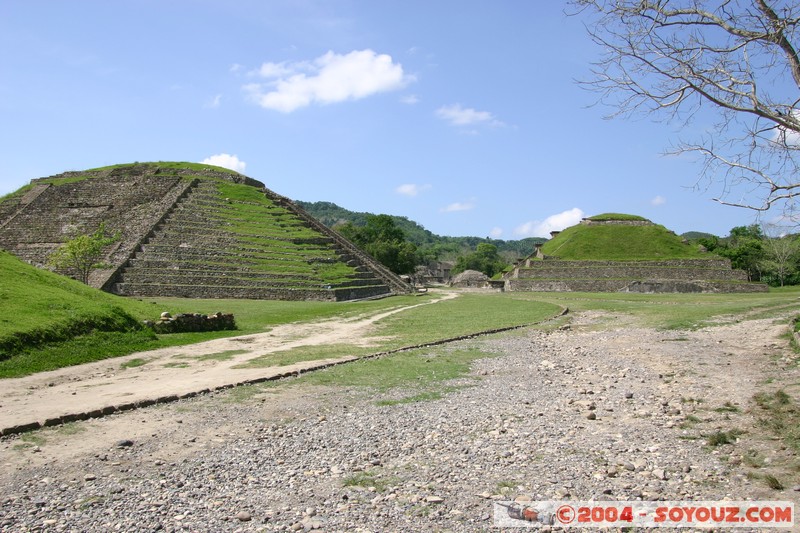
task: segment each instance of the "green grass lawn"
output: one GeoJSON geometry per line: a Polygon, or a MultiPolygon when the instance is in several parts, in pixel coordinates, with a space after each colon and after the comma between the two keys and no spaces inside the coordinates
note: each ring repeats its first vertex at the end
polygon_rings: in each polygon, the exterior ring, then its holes
{"type": "Polygon", "coordinates": [[[515,298],[547,302],[563,306],[575,311],[590,310],[598,310],[627,315],[643,326],[664,329],[697,329],[726,320],[740,320],[746,318],[766,318],[786,313],[800,313],[800,287],[788,287],[780,289],[773,288],[767,293],[723,294],[645,294],[621,293],[513,293],[515,298]]]}
{"type": "MultiPolygon", "coordinates": [[[[427,302],[434,298],[434,294],[403,296],[360,302],[299,302],[246,300],[130,299],[101,292],[69,279],[29,266],[7,253],[0,251],[0,298],[4,311],[0,321],[0,378],[18,376],[158,348],[189,344],[226,336],[264,332],[279,324],[366,315],[427,302]],[[235,314],[238,331],[157,335],[141,325],[142,319],[156,320],[162,311],[212,313],[220,311],[235,314]]],[[[327,346],[298,349],[253,361],[253,365],[285,364],[299,360],[373,353],[491,330],[534,323],[554,315],[564,306],[574,310],[600,310],[625,315],[645,326],[672,329],[694,329],[722,320],[740,319],[745,315],[755,318],[795,312],[800,306],[800,288],[787,288],[752,294],[694,294],[494,293],[486,294],[464,293],[457,299],[417,307],[378,321],[370,335],[373,346],[327,346]]]]}
{"type": "MultiPolygon", "coordinates": [[[[384,299],[355,302],[288,302],[284,301],[152,299],[141,301],[105,295],[116,301],[131,305],[129,316],[156,318],[161,311],[213,313],[219,311],[234,313],[239,330],[233,331],[156,335],[147,329],[134,328],[117,331],[98,331],[22,350],[0,361],[0,377],[15,377],[41,371],[129,354],[134,352],[193,343],[230,336],[268,331],[271,327],[281,324],[368,315],[427,302],[435,297],[431,294],[419,296],[398,296],[384,299]]],[[[351,354],[360,355],[440,340],[482,331],[532,323],[557,314],[561,309],[556,305],[526,301],[513,301],[501,295],[466,295],[455,300],[416,307],[385,319],[376,326],[375,335],[383,340],[368,348],[338,345],[296,349],[254,360],[250,366],[269,366],[311,359],[334,357],[351,354]]],[[[100,306],[94,309],[100,313],[107,308],[100,306]]]]}
{"type": "Polygon", "coordinates": [[[264,356],[250,360],[244,367],[261,367],[290,364],[301,361],[347,356],[359,356],[431,343],[499,329],[528,325],[547,320],[559,314],[563,308],[555,304],[510,298],[508,294],[491,293],[487,294],[464,294],[457,298],[428,305],[419,306],[384,318],[376,323],[372,333],[364,340],[371,340],[371,346],[332,345],[301,347],[264,356]]]}

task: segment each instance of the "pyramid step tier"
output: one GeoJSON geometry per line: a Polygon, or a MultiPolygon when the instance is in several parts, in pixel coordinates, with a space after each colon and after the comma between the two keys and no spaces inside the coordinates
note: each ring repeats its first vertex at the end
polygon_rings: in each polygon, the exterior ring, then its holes
{"type": "Polygon", "coordinates": [[[506,290],[513,291],[552,292],[682,292],[690,293],[701,292],[743,293],[765,292],[769,290],[766,284],[733,281],[715,280],[696,280],[690,281],[678,280],[626,279],[568,278],[536,279],[528,278],[524,279],[506,279],[506,290]]]}
{"type": "Polygon", "coordinates": [[[353,278],[332,283],[322,283],[317,279],[306,276],[297,276],[289,274],[282,276],[268,274],[259,276],[248,272],[240,272],[222,271],[210,272],[152,269],[132,269],[121,276],[118,283],[149,284],[157,283],[162,284],[237,286],[244,287],[301,287],[326,288],[385,285],[382,281],[374,277],[370,278],[353,278]]]}
{"type": "Polygon", "coordinates": [[[162,298],[160,297],[226,299],[285,300],[300,301],[308,300],[325,301],[340,301],[381,297],[386,295],[388,289],[384,286],[353,287],[332,289],[282,288],[225,287],[213,286],[141,284],[115,284],[114,292],[124,296],[162,298]]]}
{"type": "Polygon", "coordinates": [[[747,281],[747,275],[744,271],[712,266],[672,267],[656,265],[651,266],[631,263],[616,265],[583,265],[578,262],[563,262],[563,264],[554,264],[528,268],[518,268],[516,276],[521,279],[593,278],[597,279],[616,278],[639,279],[669,279],[689,281],[700,279],[739,281],[747,281]]]}

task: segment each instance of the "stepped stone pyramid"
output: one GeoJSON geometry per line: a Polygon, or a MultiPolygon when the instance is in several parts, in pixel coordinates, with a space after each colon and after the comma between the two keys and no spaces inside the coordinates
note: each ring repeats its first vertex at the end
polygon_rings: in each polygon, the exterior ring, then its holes
{"type": "MultiPolygon", "coordinates": [[[[580,237],[585,240],[602,238],[594,229],[614,227],[626,230],[613,233],[619,239],[634,236],[639,228],[656,228],[651,221],[630,215],[622,215],[629,218],[620,220],[601,215],[598,219],[586,218],[578,225],[561,232],[554,232],[550,245],[551,255],[545,254],[540,244],[532,255],[520,261],[502,277],[503,289],[509,291],[578,292],[631,292],[654,293],[658,292],[701,293],[767,292],[767,284],[749,282],[745,271],[732,269],[730,260],[718,257],[698,258],[682,256],[674,251],[684,246],[677,236],[663,228],[659,239],[651,239],[645,246],[652,244],[653,249],[637,251],[650,255],[665,254],[664,259],[601,260],[591,257],[583,259],[565,259],[557,255],[580,237]],[[676,257],[669,257],[670,253],[669,247],[676,257]]],[[[626,243],[617,241],[617,246],[624,247],[626,243]]]]}
{"type": "Polygon", "coordinates": [[[121,238],[107,249],[105,261],[109,268],[93,271],[89,284],[120,295],[148,297],[231,298],[298,300],[351,300],[411,292],[408,284],[337,233],[321,224],[291,201],[265,188],[261,182],[222,168],[188,163],[129,164],[83,172],[71,172],[32,181],[30,185],[0,202],[0,246],[33,264],[45,265],[49,254],[74,235],[92,233],[104,222],[109,230],[120,232],[121,238]]]}

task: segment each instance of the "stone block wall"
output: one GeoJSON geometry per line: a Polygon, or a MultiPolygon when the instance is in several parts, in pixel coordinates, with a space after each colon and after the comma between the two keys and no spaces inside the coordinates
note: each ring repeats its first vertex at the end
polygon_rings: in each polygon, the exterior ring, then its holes
{"type": "Polygon", "coordinates": [[[505,276],[507,291],[524,291],[561,292],[565,291],[610,292],[624,291],[633,292],[761,292],[767,290],[767,285],[747,282],[746,272],[732,269],[728,259],[693,259],[658,261],[571,261],[551,260],[526,261],[505,276]]]}
{"type": "Polygon", "coordinates": [[[113,266],[108,271],[94,271],[89,283],[100,287],[117,267],[126,261],[145,235],[158,223],[163,215],[191,186],[193,182],[174,177],[139,176],[134,180],[121,176],[111,176],[100,179],[89,179],[61,185],[38,184],[32,192],[38,192],[34,198],[26,203],[24,197],[17,203],[18,209],[2,223],[0,230],[0,246],[29,262],[38,265],[46,265],[48,256],[63,243],[77,235],[93,233],[104,221],[109,232],[120,231],[121,239],[110,247],[104,261],[113,266]]]}
{"type": "Polygon", "coordinates": [[[515,275],[519,278],[555,279],[560,278],[593,279],[668,279],[689,281],[696,280],[717,280],[747,282],[747,276],[744,271],[731,269],[729,261],[675,261],[606,262],[598,261],[546,261],[532,262],[531,266],[517,269],[515,275]]]}
{"type": "Polygon", "coordinates": [[[510,291],[545,292],[631,292],[650,293],[667,292],[690,293],[737,293],[768,292],[768,285],[756,283],[730,282],[701,280],[692,281],[660,280],[604,279],[512,279],[506,281],[505,290],[510,291]]]}
{"type": "Polygon", "coordinates": [[[237,328],[233,314],[216,313],[212,315],[208,315],[196,313],[192,314],[182,313],[173,317],[168,313],[163,313],[161,317],[158,321],[145,321],[145,325],[154,329],[156,333],[163,334],[190,332],[200,332],[230,330],[236,330],[237,328]]]}

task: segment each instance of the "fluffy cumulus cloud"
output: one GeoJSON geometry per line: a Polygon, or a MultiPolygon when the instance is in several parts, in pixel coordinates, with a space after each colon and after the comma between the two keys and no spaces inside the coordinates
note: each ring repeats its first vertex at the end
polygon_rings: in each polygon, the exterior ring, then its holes
{"type": "Polygon", "coordinates": [[[487,125],[498,126],[503,123],[496,119],[492,113],[485,111],[478,111],[472,108],[465,108],[458,104],[448,105],[438,108],[435,113],[437,117],[448,122],[452,125],[457,127],[461,127],[481,125],[487,125]]]}
{"type": "Polygon", "coordinates": [[[201,161],[200,163],[223,167],[240,173],[244,173],[247,164],[243,161],[240,161],[236,155],[231,155],[224,153],[213,155],[201,161]]]}
{"type": "Polygon", "coordinates": [[[440,211],[445,213],[450,212],[468,211],[473,209],[475,207],[473,202],[458,202],[452,203],[442,208],[440,211]]]}
{"type": "MultiPolygon", "coordinates": [[[[773,137],[773,142],[795,148],[800,146],[800,132],[792,130],[780,126],[775,129],[773,137]]],[[[795,120],[800,121],[800,111],[794,110],[790,113],[795,120]]]]}
{"type": "Polygon", "coordinates": [[[656,195],[651,201],[651,205],[655,206],[659,206],[663,205],[667,202],[666,198],[660,195],[656,195]]]}
{"type": "Polygon", "coordinates": [[[315,104],[326,104],[361,99],[378,93],[402,89],[415,79],[404,72],[402,65],[394,62],[391,56],[367,49],[355,51],[342,55],[331,51],[311,61],[271,63],[266,63],[250,74],[263,80],[245,85],[244,89],[252,101],[264,108],[287,113],[315,104]]]}
{"type": "Polygon", "coordinates": [[[529,221],[515,228],[514,234],[521,237],[550,237],[550,231],[559,231],[579,223],[581,219],[585,217],[584,212],[578,208],[574,208],[548,217],[542,221],[529,221]]]}
{"type": "Polygon", "coordinates": [[[403,184],[394,189],[397,194],[410,197],[414,197],[426,190],[431,188],[431,185],[427,184],[423,185],[413,184],[403,184]]]}

